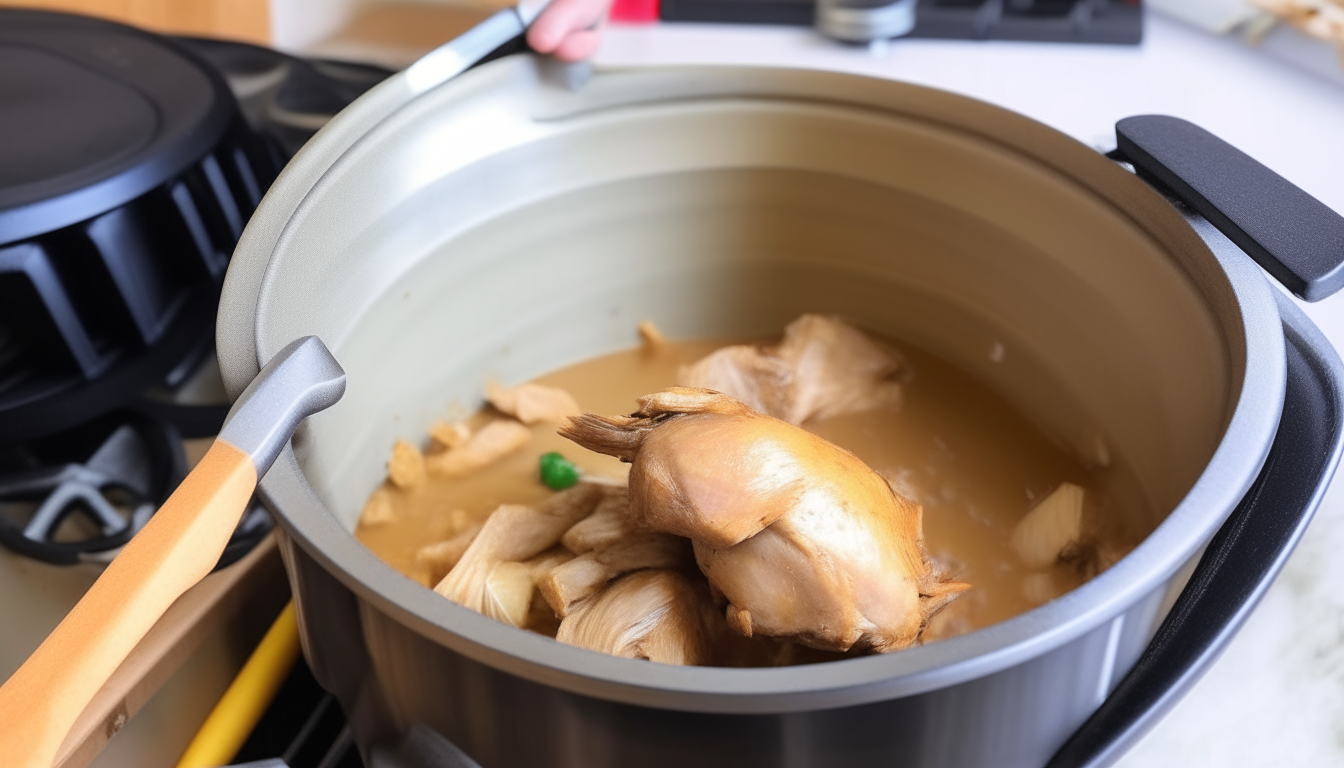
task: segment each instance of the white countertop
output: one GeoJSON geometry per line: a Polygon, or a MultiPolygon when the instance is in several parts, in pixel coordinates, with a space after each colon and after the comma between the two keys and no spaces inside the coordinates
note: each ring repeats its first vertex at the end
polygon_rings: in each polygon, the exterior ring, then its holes
{"type": "MultiPolygon", "coordinates": [[[[1021,112],[1099,148],[1114,148],[1113,123],[1129,114],[1164,113],[1187,118],[1231,142],[1336,210],[1344,212],[1344,87],[1261,54],[1237,39],[1217,37],[1150,12],[1144,42],[1140,47],[912,40],[894,42],[883,55],[827,42],[805,29],[684,24],[613,28],[597,58],[597,63],[743,63],[809,67],[899,79],[958,92],[1021,112]]],[[[1209,673],[1158,727],[1117,764],[1126,768],[1344,765],[1344,589],[1344,557],[1331,557],[1344,549],[1344,481],[1335,483],[1296,553],[1249,622],[1209,673]]],[[[1306,308],[1339,349],[1344,349],[1344,298],[1343,294],[1306,308]]]]}

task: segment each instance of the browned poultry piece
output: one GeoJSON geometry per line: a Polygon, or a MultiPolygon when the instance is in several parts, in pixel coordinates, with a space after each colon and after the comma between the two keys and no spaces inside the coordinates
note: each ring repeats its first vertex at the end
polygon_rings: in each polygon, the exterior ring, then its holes
{"type": "Polygon", "coordinates": [[[851,453],[783,420],[759,413],[727,395],[704,389],[674,388],[639,399],[639,410],[628,417],[579,416],[560,428],[560,433],[584,447],[631,462],[629,493],[631,520],[639,526],[692,539],[698,564],[712,586],[728,600],[727,620],[740,634],[788,638],[822,650],[870,649],[881,652],[909,647],[935,612],[968,587],[938,574],[923,547],[921,507],[895,494],[886,481],[851,453]]]}
{"type": "Polygon", "coordinates": [[[803,315],[786,327],[783,339],[778,344],[762,346],[750,345],[729,346],[718,350],[682,370],[679,383],[688,387],[711,389],[729,395],[754,410],[797,425],[811,419],[871,410],[900,397],[900,379],[907,367],[900,356],[845,321],[832,316],[803,315]]]}

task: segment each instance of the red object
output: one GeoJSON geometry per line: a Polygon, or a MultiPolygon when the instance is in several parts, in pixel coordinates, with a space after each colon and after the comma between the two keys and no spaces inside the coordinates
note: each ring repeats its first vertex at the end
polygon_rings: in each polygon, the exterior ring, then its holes
{"type": "Polygon", "coordinates": [[[617,22],[630,23],[651,23],[659,20],[660,0],[614,0],[610,12],[610,19],[617,22]]]}

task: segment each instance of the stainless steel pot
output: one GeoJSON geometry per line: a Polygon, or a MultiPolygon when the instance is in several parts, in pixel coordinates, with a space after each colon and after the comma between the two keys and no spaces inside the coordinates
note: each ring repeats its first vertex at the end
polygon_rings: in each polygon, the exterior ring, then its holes
{"type": "MultiPolygon", "coordinates": [[[[762,68],[658,68],[592,72],[513,55],[443,83],[444,60],[426,59],[368,94],[307,144],[264,199],[232,259],[219,316],[218,351],[227,386],[236,395],[287,342],[310,333],[325,340],[349,375],[345,399],[307,421],[260,485],[279,522],[307,657],[321,683],[339,696],[371,765],[457,765],[449,740],[482,766],[836,766],[868,761],[901,766],[1041,766],[1071,737],[1055,765],[1106,762],[1141,732],[1213,658],[1270,580],[1313,511],[1340,454],[1340,364],[1329,345],[1244,254],[1190,207],[1176,206],[1115,162],[1028,118],[941,91],[847,75],[762,68]],[[418,441],[433,416],[478,402],[487,375],[515,382],[582,358],[631,345],[635,321],[649,316],[673,336],[764,334],[804,311],[838,311],[871,328],[934,350],[991,385],[1062,444],[1135,479],[1161,523],[1129,557],[1080,588],[1031,612],[970,634],[888,655],[781,669],[681,668],[607,657],[505,626],[453,604],[396,573],[351,537],[364,498],[382,478],[385,449],[398,436],[418,441]],[[1231,516],[1172,611],[1199,554],[1231,516]]],[[[1131,124],[1127,159],[1159,176],[1216,220],[1228,190],[1181,163],[1193,146],[1232,158],[1215,144],[1169,142],[1175,128],[1158,120],[1131,124]]],[[[1317,293],[1336,287],[1333,266],[1312,273],[1275,245],[1254,254],[1317,293]]],[[[1228,228],[1248,250],[1264,244],[1253,215],[1231,211],[1228,228]]]]}

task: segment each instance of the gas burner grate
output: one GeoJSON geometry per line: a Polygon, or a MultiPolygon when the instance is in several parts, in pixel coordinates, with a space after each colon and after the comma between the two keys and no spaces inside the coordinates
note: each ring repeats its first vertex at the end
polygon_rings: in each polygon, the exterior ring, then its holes
{"type": "MultiPolygon", "coordinates": [[[[133,410],[113,413],[66,432],[0,448],[0,544],[23,555],[55,565],[108,562],[148,520],[186,473],[186,460],[179,432],[169,423],[133,410]]],[[[272,521],[261,505],[255,502],[239,523],[216,567],[225,567],[242,557],[273,529],[272,521]]]]}

